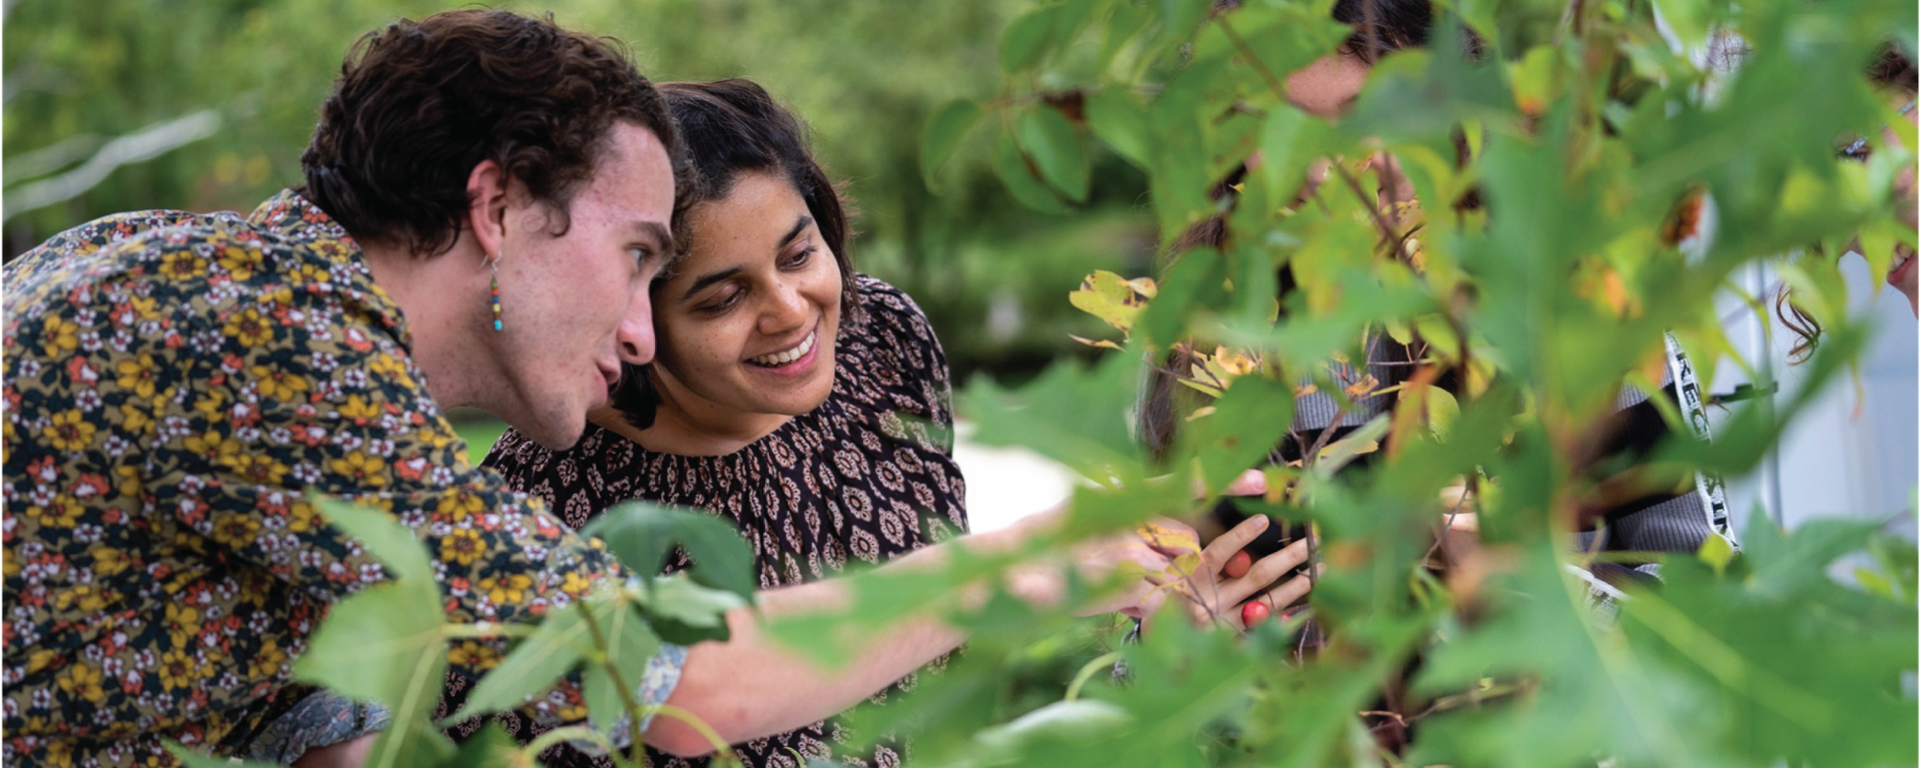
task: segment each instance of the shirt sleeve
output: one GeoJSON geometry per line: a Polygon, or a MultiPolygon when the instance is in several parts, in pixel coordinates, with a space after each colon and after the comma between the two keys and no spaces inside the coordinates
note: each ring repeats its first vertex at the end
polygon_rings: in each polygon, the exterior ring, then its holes
{"type": "MultiPolygon", "coordinates": [[[[599,542],[578,537],[535,502],[508,490],[498,476],[469,466],[464,443],[432,401],[399,333],[396,310],[376,291],[350,291],[322,274],[309,283],[249,285],[235,289],[229,302],[194,304],[177,318],[186,343],[198,353],[181,358],[193,370],[174,373],[194,386],[156,387],[151,424],[155,448],[146,484],[167,494],[156,501],[181,529],[178,535],[196,537],[210,550],[251,563],[314,600],[332,602],[387,578],[381,563],[319,518],[308,491],[387,511],[416,533],[431,555],[449,622],[531,622],[623,574],[599,542]]],[[[586,710],[576,674],[529,700],[520,713],[541,724],[584,721],[586,710]]],[[[450,676],[473,679],[497,664],[507,650],[504,639],[462,640],[449,647],[450,676]]]]}
{"type": "Polygon", "coordinates": [[[863,275],[856,279],[862,314],[860,331],[871,345],[873,370],[869,372],[890,395],[892,407],[899,412],[927,420],[937,428],[933,437],[937,450],[950,455],[953,448],[952,391],[948,361],[937,334],[922,309],[904,291],[877,279],[863,275]]]}

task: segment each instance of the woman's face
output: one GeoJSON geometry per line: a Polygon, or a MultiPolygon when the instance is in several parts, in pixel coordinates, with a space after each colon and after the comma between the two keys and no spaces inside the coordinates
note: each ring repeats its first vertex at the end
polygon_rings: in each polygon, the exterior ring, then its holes
{"type": "MultiPolygon", "coordinates": [[[[1915,263],[1915,251],[1902,243],[1896,244],[1892,267],[1887,276],[1887,282],[1907,297],[1916,314],[1920,315],[1920,264],[1915,263]]],[[[1915,191],[1915,168],[1910,165],[1901,170],[1895,181],[1894,188],[1898,217],[1908,228],[1915,228],[1920,219],[1920,198],[1915,191]]],[[[1894,145],[1899,145],[1898,135],[1889,129],[1884,132],[1885,140],[1894,145]]],[[[1909,110],[1904,117],[1911,122],[1920,122],[1920,110],[1909,110]]]]}
{"type": "Polygon", "coordinates": [[[698,206],[689,216],[693,248],[671,278],[654,288],[658,349],[655,373],[663,407],[683,409],[696,420],[755,415],[801,415],[817,407],[832,391],[835,343],[841,307],[842,276],[834,254],[826,245],[801,194],[784,178],[764,172],[739,176],[728,197],[698,206]]]}

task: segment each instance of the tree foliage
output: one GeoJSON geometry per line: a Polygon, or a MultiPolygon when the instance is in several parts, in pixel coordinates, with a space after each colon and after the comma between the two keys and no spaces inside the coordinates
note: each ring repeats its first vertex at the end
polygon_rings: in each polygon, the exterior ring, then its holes
{"type": "MultiPolygon", "coordinates": [[[[1279,79],[1345,39],[1325,0],[1249,0],[1225,11],[1206,0],[1067,0],[1038,4],[1004,26],[996,59],[971,65],[1004,85],[995,98],[934,109],[915,154],[930,180],[970,156],[987,159],[1011,198],[1042,211],[1070,212],[1096,191],[1101,158],[1120,158],[1146,179],[1163,246],[1201,220],[1225,215],[1226,248],[1190,250],[1162,275],[1095,274],[1072,302],[1113,326],[1095,362],[1063,362],[1017,391],[979,385],[962,396],[984,442],[1029,446],[1086,474],[1065,529],[1006,554],[962,554],[941,572],[855,574],[846,612],[775,622],[768,630],[826,663],[849,663],[842,640],[930,610],[973,633],[968,652],[905,699],[855,714],[865,733],[912,732],[918,765],[1092,765],[1867,766],[1909,763],[1917,752],[1915,546],[1860,523],[1821,523],[1786,534],[1756,516],[1738,553],[1715,539],[1702,552],[1667,555],[1662,588],[1632,591],[1615,622],[1598,621],[1570,568],[1591,564],[1568,546],[1579,513],[1626,487],[1648,489],[1700,470],[1735,476],[1752,469],[1812,395],[1735,411],[1710,443],[1680,425],[1646,464],[1623,475],[1595,476],[1594,439],[1624,383],[1656,388],[1668,330],[1705,357],[1730,349],[1706,301],[1741,266],[1787,253],[1834,253],[1858,231],[1870,242],[1915,241],[1892,217],[1890,179],[1913,153],[1881,145],[1864,167],[1835,161],[1836,140],[1890,123],[1915,147],[1912,129],[1860,74],[1884,39],[1914,51],[1915,8],[1897,0],[1690,2],[1483,0],[1443,3],[1433,48],[1387,56],[1343,118],[1323,120],[1288,105],[1279,79]],[[955,601],[962,585],[999,581],[1012,563],[1059,556],[1073,541],[1210,504],[1229,479],[1289,433],[1293,392],[1314,385],[1343,400],[1329,366],[1359,358],[1371,333],[1415,343],[1424,370],[1396,393],[1397,411],[1295,466],[1270,469],[1266,509],[1316,525],[1324,571],[1313,594],[1318,652],[1300,655],[1295,622],[1267,622],[1246,633],[1153,622],[1140,643],[1115,645],[1112,622],[1084,622],[1001,595],[978,604],[955,601]],[[1190,420],[1168,458],[1138,448],[1128,417],[1143,370],[1183,340],[1202,352],[1192,383],[1219,399],[1190,420]],[[1448,488],[1466,487],[1480,518],[1480,546],[1443,571],[1429,568],[1448,488]],[[1398,160],[1421,202],[1383,207],[1370,189],[1383,151],[1398,160]],[[1747,46],[1738,70],[1718,73],[1695,55],[1729,33],[1747,46]],[[1228,208],[1211,191],[1257,154],[1228,208]],[[1302,194],[1301,175],[1317,160],[1331,164],[1327,182],[1302,194]],[[1687,232],[1680,212],[1705,208],[1712,223],[1687,232]],[[1298,287],[1275,303],[1279,267],[1290,269],[1298,287]],[[1476,56],[1453,44],[1471,28],[1483,44],[1476,56]],[[1378,460],[1333,470],[1369,450],[1378,460]]],[[[727,606],[728,576],[697,574],[607,596],[638,639],[696,626],[727,606]]],[[[557,637],[538,655],[536,639],[601,619],[592,605],[552,617],[516,650],[531,668],[489,700],[505,703],[576,660],[618,669],[620,654],[557,637]]],[[[1785,266],[1803,303],[1816,311],[1845,305],[1830,257],[1803,254],[1785,266]]],[[[1807,365],[1810,381],[1834,383],[1871,330],[1828,311],[1830,339],[1807,365]]],[[[653,524],[607,523],[603,531],[642,575],[662,550],[653,524]]],[[[335,623],[399,598],[408,569],[393,562],[398,582],[337,607],[335,623]]],[[[301,668],[320,683],[355,687],[348,671],[308,660],[301,668]]],[[[716,567],[742,551],[685,529],[716,567]]],[[[328,625],[308,654],[349,640],[328,625]]],[[[1069,603],[1103,586],[1074,582],[1069,603]]]]}

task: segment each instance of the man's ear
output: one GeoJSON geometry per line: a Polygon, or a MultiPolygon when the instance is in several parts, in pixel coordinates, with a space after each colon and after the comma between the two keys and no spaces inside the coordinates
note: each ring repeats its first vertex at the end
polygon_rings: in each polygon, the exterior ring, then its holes
{"type": "Polygon", "coordinates": [[[466,189],[469,201],[468,226],[476,243],[481,247],[485,256],[491,257],[499,254],[505,238],[506,220],[509,207],[509,184],[505,173],[498,163],[490,159],[479,162],[470,173],[466,189]]]}

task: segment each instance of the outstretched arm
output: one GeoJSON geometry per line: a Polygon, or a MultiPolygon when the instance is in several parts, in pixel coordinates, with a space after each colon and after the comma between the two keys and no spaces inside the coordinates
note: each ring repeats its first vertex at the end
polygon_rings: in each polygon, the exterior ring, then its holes
{"type": "MultiPolygon", "coordinates": [[[[843,668],[826,668],[793,652],[761,631],[761,621],[846,608],[852,595],[843,580],[833,579],[759,593],[759,608],[735,610],[727,616],[732,637],[726,642],[699,643],[690,649],[678,684],[667,703],[693,713],[731,744],[790,730],[842,712],[963,643],[966,635],[931,615],[915,617],[865,639],[853,654],[860,662],[843,668]]],[[[1059,521],[1057,513],[1041,513],[1000,531],[973,535],[921,549],[879,568],[883,573],[940,568],[957,545],[985,551],[1005,551],[1059,521]]],[[[1150,572],[1167,569],[1172,559],[1131,533],[1087,544],[1076,550],[1073,565],[1090,578],[1103,579],[1123,562],[1135,562],[1150,572]]],[[[666,718],[654,718],[645,736],[649,745],[679,756],[699,756],[715,749],[707,739],[685,724],[666,718]]],[[[1011,585],[1015,595],[1041,606],[1056,603],[1065,589],[1062,568],[1034,567],[1015,573],[1011,585]]],[[[1138,587],[1082,610],[1086,616],[1136,606],[1149,594],[1144,581],[1138,587]]]]}

